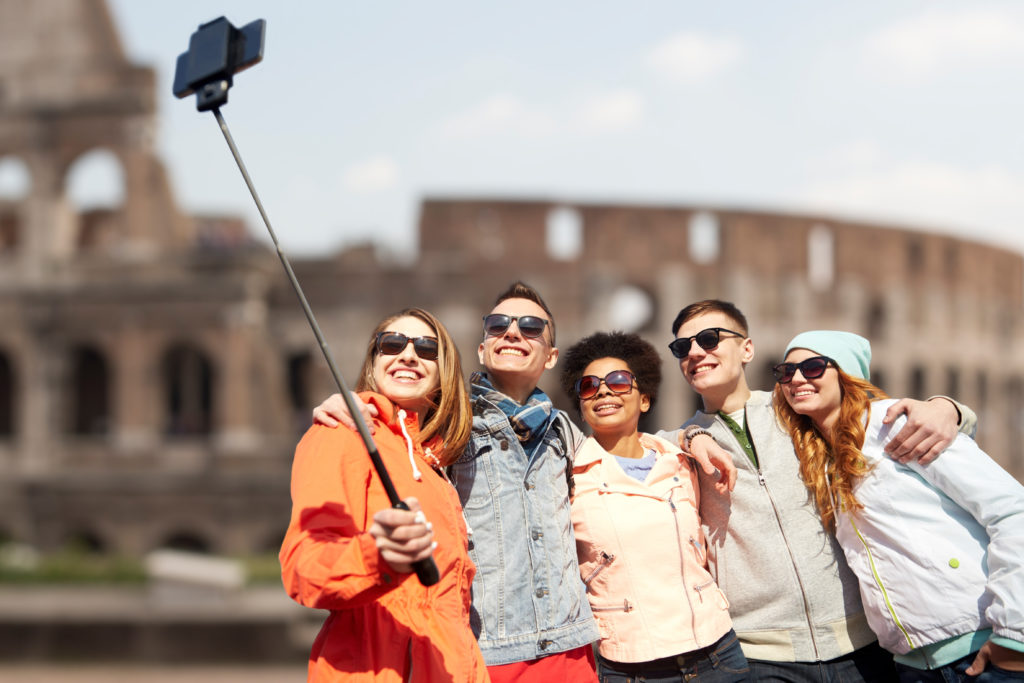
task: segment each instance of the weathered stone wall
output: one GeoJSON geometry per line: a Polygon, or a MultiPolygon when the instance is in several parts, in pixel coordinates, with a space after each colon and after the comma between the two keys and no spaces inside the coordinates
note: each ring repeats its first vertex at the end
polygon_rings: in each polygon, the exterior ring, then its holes
{"type": "MultiPolygon", "coordinates": [[[[0,533],[48,549],[76,540],[104,550],[139,555],[165,544],[232,554],[274,550],[287,523],[289,460],[314,403],[335,389],[312,334],[274,254],[253,242],[236,218],[187,216],[178,208],[153,146],[153,73],[126,62],[104,3],[82,0],[0,1],[0,159],[20,159],[33,182],[24,197],[0,200],[0,533]],[[99,148],[110,151],[123,168],[124,204],[79,212],[66,195],[68,171],[83,153],[99,148]],[[22,34],[47,30],[60,50],[40,50],[22,34]]],[[[665,387],[646,429],[679,425],[697,405],[667,350],[671,321],[682,306],[705,297],[732,300],[747,314],[758,353],[749,372],[754,387],[770,388],[770,368],[794,332],[813,327],[849,329],[873,340],[875,377],[893,395],[953,394],[974,407],[981,417],[980,443],[1018,477],[1024,476],[1024,355],[1022,345],[1024,262],[1019,254],[946,236],[824,217],[732,210],[726,207],[622,205],[496,198],[428,198],[422,203],[415,263],[393,263],[366,246],[294,265],[341,369],[353,383],[371,330],[380,318],[403,307],[421,305],[444,319],[459,344],[467,372],[476,369],[481,317],[508,283],[520,278],[539,288],[556,315],[558,344],[564,348],[591,331],[617,328],[640,332],[663,351],[665,387]]],[[[541,385],[565,408],[555,374],[550,372],[541,385]]]]}

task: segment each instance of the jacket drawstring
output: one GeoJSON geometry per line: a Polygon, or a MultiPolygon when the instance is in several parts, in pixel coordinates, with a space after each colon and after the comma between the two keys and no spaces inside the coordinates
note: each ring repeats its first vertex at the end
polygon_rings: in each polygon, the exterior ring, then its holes
{"type": "Polygon", "coordinates": [[[417,481],[422,481],[422,475],[416,464],[414,454],[414,447],[413,442],[406,428],[405,422],[406,414],[403,409],[399,409],[397,413],[403,436],[405,437],[410,464],[411,465],[413,478],[417,481]]]}

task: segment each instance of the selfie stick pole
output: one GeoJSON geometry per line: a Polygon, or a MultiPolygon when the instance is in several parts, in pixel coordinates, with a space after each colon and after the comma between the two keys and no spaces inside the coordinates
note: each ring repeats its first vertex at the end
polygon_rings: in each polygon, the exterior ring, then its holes
{"type": "MultiPolygon", "coordinates": [[[[332,354],[287,257],[281,247],[253,183],[243,162],[219,108],[212,108],[214,115],[268,231],[278,256],[303,309],[341,395],[361,437],[393,508],[408,510],[408,506],[399,497],[357,404],[337,367],[332,354]]],[[[413,564],[418,578],[424,586],[434,585],[439,579],[439,573],[431,556],[413,564]]]]}
{"type": "MultiPolygon", "coordinates": [[[[224,16],[200,26],[190,39],[190,50],[179,56],[172,90],[179,99],[196,93],[198,111],[212,111],[259,211],[290,282],[300,302],[339,391],[357,428],[369,456],[393,508],[408,510],[408,506],[399,497],[357,404],[340,373],[291,265],[283,251],[219,108],[227,99],[233,74],[262,60],[262,49],[265,21],[257,20],[239,30],[229,23],[224,16]]],[[[421,583],[426,587],[439,581],[439,573],[432,556],[412,564],[421,583]]]]}

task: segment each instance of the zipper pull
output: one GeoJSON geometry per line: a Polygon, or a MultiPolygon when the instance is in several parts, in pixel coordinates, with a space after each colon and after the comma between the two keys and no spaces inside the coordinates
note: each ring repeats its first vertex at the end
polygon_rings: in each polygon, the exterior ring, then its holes
{"type": "Polygon", "coordinates": [[[757,472],[759,483],[762,487],[765,487],[766,485],[765,479],[760,469],[758,469],[757,472]]]}

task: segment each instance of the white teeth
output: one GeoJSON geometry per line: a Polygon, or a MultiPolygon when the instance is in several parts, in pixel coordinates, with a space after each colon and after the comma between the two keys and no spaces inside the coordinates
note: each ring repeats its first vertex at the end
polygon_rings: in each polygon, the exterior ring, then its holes
{"type": "Polygon", "coordinates": [[[691,374],[695,375],[700,374],[707,371],[710,371],[715,366],[709,365],[700,365],[692,370],[691,374]]]}
{"type": "Polygon", "coordinates": [[[522,350],[513,348],[502,348],[498,353],[498,355],[512,355],[520,357],[525,356],[525,354],[522,350]]]}
{"type": "Polygon", "coordinates": [[[415,380],[419,378],[417,374],[413,372],[405,370],[399,370],[393,373],[393,377],[396,379],[410,379],[415,380]]]}

